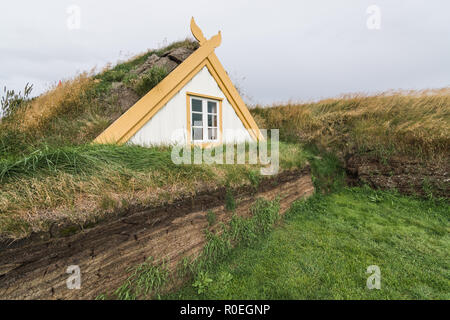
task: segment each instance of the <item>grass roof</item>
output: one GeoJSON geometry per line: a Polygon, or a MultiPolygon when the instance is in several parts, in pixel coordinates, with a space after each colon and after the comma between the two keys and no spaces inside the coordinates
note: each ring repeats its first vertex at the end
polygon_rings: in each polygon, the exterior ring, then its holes
{"type": "Polygon", "coordinates": [[[195,51],[198,47],[197,42],[188,39],[183,41],[173,43],[162,49],[152,50],[114,66],[109,66],[99,73],[89,72],[82,73],[71,79],[64,81],[38,97],[20,104],[20,108],[0,121],[0,157],[28,153],[43,146],[56,146],[78,145],[89,143],[138,100],[160,82],[180,61],[162,57],[176,49],[183,48],[190,52],[195,51]],[[158,65],[147,69],[142,67],[153,54],[162,59],[158,65]]]}

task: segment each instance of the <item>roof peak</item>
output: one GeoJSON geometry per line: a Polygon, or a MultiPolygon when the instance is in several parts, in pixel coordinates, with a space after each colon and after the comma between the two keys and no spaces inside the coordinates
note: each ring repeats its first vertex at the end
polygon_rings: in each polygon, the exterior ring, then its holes
{"type": "Polygon", "coordinates": [[[200,46],[202,46],[207,43],[210,42],[214,48],[216,48],[221,45],[222,40],[221,31],[218,32],[218,34],[214,36],[209,40],[206,39],[202,31],[198,25],[196,23],[194,17],[193,18],[192,16],[190,25],[191,31],[195,39],[199,42],[200,46]]]}

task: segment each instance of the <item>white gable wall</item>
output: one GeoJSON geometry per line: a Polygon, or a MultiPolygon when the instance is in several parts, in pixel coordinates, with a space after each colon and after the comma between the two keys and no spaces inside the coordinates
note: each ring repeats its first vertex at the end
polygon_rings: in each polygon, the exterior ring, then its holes
{"type": "Polygon", "coordinates": [[[227,139],[228,142],[239,142],[252,141],[251,137],[247,131],[231,105],[206,67],[204,67],[162,108],[130,139],[129,143],[144,146],[158,145],[187,144],[187,118],[186,93],[189,92],[217,97],[224,99],[222,104],[223,110],[223,128],[224,136],[228,131],[239,132],[240,134],[231,139],[227,139]]]}

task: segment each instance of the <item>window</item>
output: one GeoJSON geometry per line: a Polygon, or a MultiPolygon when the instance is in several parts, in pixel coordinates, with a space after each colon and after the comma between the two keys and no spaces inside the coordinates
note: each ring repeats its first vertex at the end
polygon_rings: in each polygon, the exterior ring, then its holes
{"type": "Polygon", "coordinates": [[[211,142],[218,141],[219,129],[219,122],[218,118],[219,110],[219,102],[215,100],[205,98],[195,97],[194,96],[190,98],[191,106],[191,138],[193,142],[211,142]]]}

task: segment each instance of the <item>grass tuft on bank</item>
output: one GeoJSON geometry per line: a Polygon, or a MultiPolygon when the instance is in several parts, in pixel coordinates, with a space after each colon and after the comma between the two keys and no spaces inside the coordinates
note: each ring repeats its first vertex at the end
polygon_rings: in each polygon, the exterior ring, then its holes
{"type": "MultiPolygon", "coordinates": [[[[78,146],[54,147],[46,146],[23,156],[10,156],[0,160],[0,236],[8,238],[17,239],[25,237],[32,232],[48,231],[54,223],[71,223],[82,227],[87,224],[94,223],[106,217],[124,212],[131,208],[146,208],[172,202],[187,196],[192,196],[199,192],[223,188],[234,188],[246,185],[256,187],[264,177],[260,173],[261,165],[206,165],[177,165],[171,160],[171,147],[157,147],[147,148],[129,145],[80,145],[78,146]]],[[[298,144],[280,143],[280,171],[300,169],[307,165],[308,153],[298,144]]]]}
{"type": "Polygon", "coordinates": [[[276,105],[269,107],[257,107],[251,110],[261,128],[280,128],[280,138],[285,141],[298,141],[315,145],[344,157],[349,154],[361,153],[365,154],[370,153],[377,157],[384,159],[394,156],[410,156],[415,159],[432,160],[445,160],[450,158],[450,87],[436,90],[408,91],[391,91],[372,96],[362,95],[348,95],[338,98],[328,99],[312,103],[276,105]]]}

